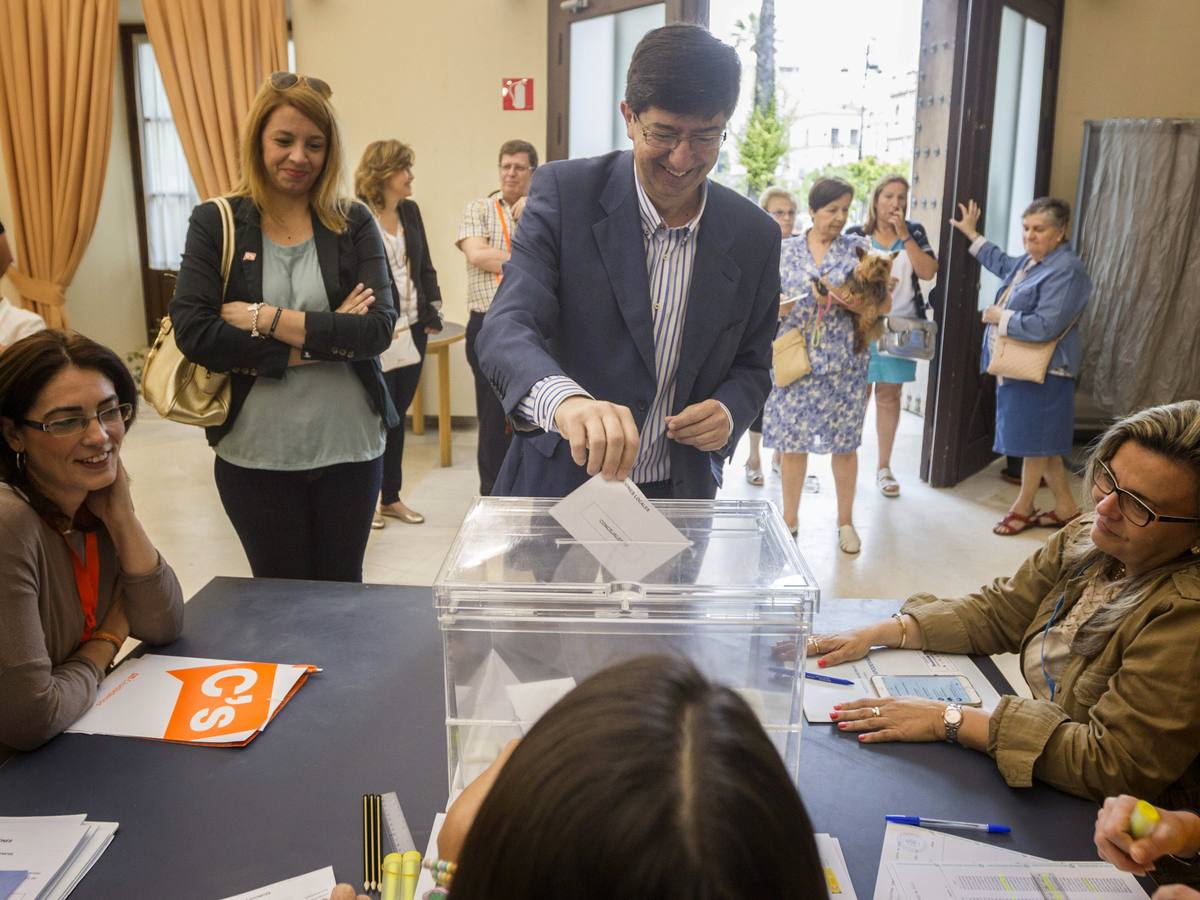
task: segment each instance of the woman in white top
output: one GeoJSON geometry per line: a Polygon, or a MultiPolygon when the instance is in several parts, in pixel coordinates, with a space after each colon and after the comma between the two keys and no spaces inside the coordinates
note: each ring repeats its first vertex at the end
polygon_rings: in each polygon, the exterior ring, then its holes
{"type": "Polygon", "coordinates": [[[373,141],[365,149],[355,175],[355,192],[372,210],[382,235],[396,293],[396,305],[399,312],[392,348],[381,357],[385,380],[401,422],[387,433],[380,507],[371,524],[375,528],[383,528],[386,516],[410,524],[424,523],[424,516],[406,506],[400,498],[404,441],[404,415],[418,388],[428,335],[442,331],[441,296],[419,208],[411,199],[415,155],[411,147],[396,140],[373,141]]]}

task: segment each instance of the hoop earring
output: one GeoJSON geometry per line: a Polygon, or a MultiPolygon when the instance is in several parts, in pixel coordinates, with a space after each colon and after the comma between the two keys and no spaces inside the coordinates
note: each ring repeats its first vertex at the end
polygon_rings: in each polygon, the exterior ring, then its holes
{"type": "Polygon", "coordinates": [[[26,460],[26,455],[25,451],[17,450],[15,453],[15,463],[17,470],[22,472],[25,470],[26,460]]]}

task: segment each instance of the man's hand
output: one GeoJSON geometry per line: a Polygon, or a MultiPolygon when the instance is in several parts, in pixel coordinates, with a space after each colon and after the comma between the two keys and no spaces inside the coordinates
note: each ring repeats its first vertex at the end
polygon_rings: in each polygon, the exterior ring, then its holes
{"type": "Polygon", "coordinates": [[[562,400],[555,413],[555,424],[559,432],[570,444],[572,458],[577,465],[586,466],[589,477],[601,472],[606,479],[624,480],[630,474],[637,454],[639,439],[636,423],[629,409],[606,401],[597,401],[579,394],[562,400]]]}
{"type": "Polygon", "coordinates": [[[685,407],[678,415],[666,417],[667,438],[706,452],[719,450],[728,443],[732,430],[730,419],[723,406],[717,400],[710,399],[685,407]]]}
{"type": "Polygon", "coordinates": [[[511,206],[511,212],[514,222],[519,221],[522,215],[526,205],[526,197],[521,197],[511,206]]]}

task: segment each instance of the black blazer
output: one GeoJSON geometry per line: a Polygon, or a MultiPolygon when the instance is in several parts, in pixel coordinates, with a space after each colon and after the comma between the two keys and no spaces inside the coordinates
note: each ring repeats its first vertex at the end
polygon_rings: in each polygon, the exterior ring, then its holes
{"type": "MultiPolygon", "coordinates": [[[[178,346],[188,359],[218,372],[230,372],[231,402],[229,415],[224,424],[206,428],[207,441],[214,447],[231,428],[257,376],[282,379],[287,370],[290,347],[280,341],[256,339],[220,319],[222,299],[262,302],[262,264],[263,242],[259,211],[248,197],[229,197],[235,220],[235,246],[228,287],[223,299],[220,264],[223,235],[220,213],[214,203],[204,202],[193,209],[175,292],[169,307],[178,346]]],[[[349,209],[347,229],[340,234],[330,231],[312,214],[313,233],[330,312],[306,312],[306,342],[300,353],[307,359],[344,362],[351,365],[388,429],[400,423],[383,380],[378,355],[390,345],[397,316],[383,242],[368,208],[356,202],[349,209]],[[374,290],[374,304],[364,316],[333,313],[359,282],[374,290]]]]}
{"type": "Polygon", "coordinates": [[[397,206],[397,213],[404,231],[406,252],[411,263],[410,275],[416,288],[418,305],[418,325],[440,331],[444,325],[441,313],[442,299],[435,269],[432,262],[422,218],[418,205],[411,200],[402,200],[397,206]]]}

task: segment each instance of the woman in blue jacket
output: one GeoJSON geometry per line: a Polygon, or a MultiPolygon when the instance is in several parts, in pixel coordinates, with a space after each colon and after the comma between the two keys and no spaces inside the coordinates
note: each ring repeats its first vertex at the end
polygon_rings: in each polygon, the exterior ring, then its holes
{"type": "Polygon", "coordinates": [[[1057,342],[1044,383],[998,377],[994,452],[1024,458],[1020,493],[1008,512],[992,530],[999,535],[1014,535],[1032,526],[1059,528],[1080,514],[1068,482],[1062,457],[1071,451],[1074,419],[1074,392],[1082,351],[1078,321],[1091,293],[1091,281],[1077,255],[1066,245],[1070,211],[1067,203],[1053,198],[1038,198],[1025,209],[1022,220],[1025,255],[1009,256],[975,229],[982,211],[974,199],[959,207],[960,217],[949,222],[971,242],[969,252],[1002,281],[995,303],[983,311],[982,318],[986,324],[981,369],[986,372],[996,339],[1001,335],[1028,342],[1057,342]],[[1054,496],[1054,508],[1040,513],[1035,507],[1035,497],[1043,475],[1054,496]]]}

